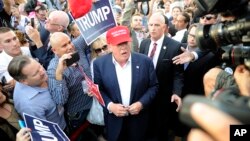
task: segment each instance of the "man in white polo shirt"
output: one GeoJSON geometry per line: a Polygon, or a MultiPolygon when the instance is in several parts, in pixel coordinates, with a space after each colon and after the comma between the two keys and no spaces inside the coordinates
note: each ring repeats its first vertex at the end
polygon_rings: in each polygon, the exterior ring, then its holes
{"type": "Polygon", "coordinates": [[[7,27],[0,27],[0,48],[2,48],[3,49],[1,53],[0,54],[0,61],[1,59],[0,66],[0,79],[1,83],[6,83],[6,86],[5,84],[4,89],[8,91],[12,91],[14,87],[15,83],[15,81],[9,74],[7,70],[7,68],[10,62],[13,58],[14,57],[21,55],[26,55],[31,56],[30,53],[29,48],[23,47],[21,49],[20,44],[20,43],[16,35],[13,30],[7,27]]]}

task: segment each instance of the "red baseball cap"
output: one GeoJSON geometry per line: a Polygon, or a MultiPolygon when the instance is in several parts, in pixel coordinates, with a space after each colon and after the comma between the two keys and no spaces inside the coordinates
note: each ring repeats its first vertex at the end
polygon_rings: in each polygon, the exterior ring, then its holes
{"type": "Polygon", "coordinates": [[[115,27],[114,27],[108,30],[106,35],[107,43],[113,45],[117,45],[124,42],[128,42],[132,41],[131,36],[130,38],[130,33],[129,29],[125,26],[117,26],[115,27]]]}

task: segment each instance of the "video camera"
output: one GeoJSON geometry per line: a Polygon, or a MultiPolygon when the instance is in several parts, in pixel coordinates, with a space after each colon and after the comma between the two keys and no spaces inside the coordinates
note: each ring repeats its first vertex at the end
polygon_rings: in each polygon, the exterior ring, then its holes
{"type": "MultiPolygon", "coordinates": [[[[250,70],[250,24],[249,17],[250,15],[249,0],[195,0],[197,7],[196,16],[201,16],[205,14],[211,13],[211,14],[215,13],[224,12],[229,10],[238,18],[232,22],[219,23],[212,25],[207,25],[199,26],[196,31],[196,40],[200,50],[205,51],[215,51],[220,48],[225,51],[221,56],[223,60],[229,64],[238,65],[243,64],[250,70]]],[[[212,100],[205,97],[194,95],[189,95],[184,98],[182,108],[180,112],[180,120],[185,123],[191,127],[199,127],[192,118],[190,114],[190,108],[192,104],[198,102],[203,103],[216,108],[227,113],[237,119],[244,124],[250,124],[250,97],[245,97],[240,95],[240,92],[235,89],[226,89],[221,91],[219,95],[214,99],[212,100]]]]}
{"type": "Polygon", "coordinates": [[[245,64],[250,71],[250,15],[249,0],[230,0],[230,2],[225,0],[195,0],[198,7],[196,11],[196,17],[208,13],[213,13],[226,12],[228,8],[231,12],[237,18],[234,22],[229,22],[219,23],[211,25],[202,25],[197,27],[196,34],[196,38],[197,44],[202,51],[215,51],[219,48],[225,51],[222,55],[222,60],[224,60],[228,65],[232,65],[236,66],[240,64],[245,64]]]}
{"type": "Polygon", "coordinates": [[[189,95],[185,97],[183,102],[183,106],[180,113],[180,120],[182,121],[191,127],[198,128],[200,127],[195,123],[190,114],[190,109],[193,103],[196,102],[202,103],[212,107],[214,107],[232,116],[243,123],[244,124],[250,124],[250,98],[245,96],[240,96],[238,90],[234,88],[229,88],[227,89],[222,89],[220,90],[218,95],[215,100],[211,100],[203,97],[204,96],[190,95],[189,95]]]}

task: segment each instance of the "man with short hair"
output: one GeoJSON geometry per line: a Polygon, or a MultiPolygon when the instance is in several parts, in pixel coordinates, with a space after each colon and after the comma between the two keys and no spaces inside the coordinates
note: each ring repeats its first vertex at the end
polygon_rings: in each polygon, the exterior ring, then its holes
{"type": "Polygon", "coordinates": [[[167,27],[164,16],[160,13],[154,13],[150,18],[148,24],[149,33],[151,38],[143,40],[140,46],[140,52],[150,57],[153,61],[159,83],[159,91],[156,96],[155,100],[154,100],[150,115],[151,115],[149,133],[147,134],[153,138],[157,137],[158,140],[168,140],[170,136],[170,129],[173,130],[176,125],[177,113],[181,107],[182,101],[180,97],[181,95],[183,84],[183,65],[176,65],[171,62],[171,59],[175,56],[181,53],[180,49],[181,45],[180,43],[166,36],[164,33],[167,27]],[[171,103],[176,102],[173,104],[171,103]]]}
{"type": "Polygon", "coordinates": [[[131,42],[133,43],[132,46],[132,51],[139,52],[139,47],[142,40],[146,38],[147,35],[146,34],[143,30],[143,27],[142,22],[143,18],[141,14],[139,13],[135,13],[137,14],[132,15],[130,26],[130,28],[132,36],[133,41],[131,42]]]}
{"type": "Polygon", "coordinates": [[[35,14],[36,18],[35,23],[35,27],[37,27],[40,34],[40,36],[43,44],[44,42],[44,45],[49,37],[49,31],[46,29],[45,28],[46,20],[48,15],[46,14],[48,14],[47,10],[48,10],[46,6],[43,4],[39,4],[41,5],[37,5],[35,8],[35,14]]]}
{"type": "Polygon", "coordinates": [[[58,124],[61,129],[64,130],[66,126],[66,122],[65,121],[62,107],[58,108],[55,102],[53,101],[48,89],[48,85],[47,81],[48,77],[43,67],[35,60],[29,57],[25,56],[17,56],[11,61],[8,67],[8,70],[11,76],[17,81],[15,86],[13,99],[14,101],[15,108],[19,114],[23,116],[23,113],[25,113],[39,118],[53,122],[58,124]]]}
{"type": "Polygon", "coordinates": [[[217,14],[207,14],[205,15],[201,17],[200,16],[199,23],[203,25],[213,24],[217,23],[217,14]]]}
{"type": "MultiPolygon", "coordinates": [[[[71,42],[69,37],[67,34],[60,32],[56,32],[51,35],[50,41],[53,53],[54,51],[55,57],[51,61],[48,67],[49,85],[49,89],[53,99],[58,105],[64,106],[66,110],[65,110],[69,124],[71,130],[75,130],[77,128],[82,124],[83,124],[86,119],[86,117],[89,112],[92,102],[92,97],[90,97],[83,91],[82,82],[85,80],[83,72],[87,71],[86,70],[83,65],[82,65],[77,62],[78,64],[74,66],[66,66],[65,60],[71,58],[71,54],[75,52],[75,48],[71,42]]],[[[79,54],[80,57],[84,54],[79,54]]]]}
{"type": "MultiPolygon", "coordinates": [[[[34,58],[38,58],[40,63],[44,66],[46,70],[48,66],[51,59],[54,58],[54,54],[51,49],[52,48],[48,45],[49,43],[49,38],[46,43],[46,44],[43,43],[40,38],[38,30],[29,26],[26,31],[28,35],[35,44],[30,47],[32,50],[32,54],[34,58]]],[[[49,16],[46,22],[45,28],[51,33],[58,32],[66,32],[66,30],[69,24],[69,17],[66,12],[62,11],[52,11],[49,16]]],[[[87,45],[83,37],[82,36],[78,36],[77,38],[72,41],[80,55],[81,53],[79,64],[81,65],[85,68],[87,76],[91,77],[90,66],[90,46],[87,45]]]]}
{"type": "MultiPolygon", "coordinates": [[[[220,60],[211,52],[210,52],[205,55],[201,57],[196,61],[187,63],[184,64],[184,84],[181,97],[183,98],[184,97],[191,94],[200,95],[204,95],[204,90],[203,77],[206,72],[210,69],[220,64],[220,60]]],[[[191,24],[189,28],[187,34],[188,32],[187,40],[187,44],[183,44],[184,48],[185,46],[186,51],[196,51],[198,48],[197,43],[195,38],[196,36],[196,31],[199,24],[191,24]]],[[[177,128],[178,136],[182,137],[186,137],[188,133],[190,130],[190,128],[186,126],[182,123],[178,123],[177,128]]]]}
{"type": "MultiPolygon", "coordinates": [[[[40,33],[38,32],[45,32],[43,31],[38,31],[36,28],[29,26],[26,27],[26,32],[29,37],[33,42],[34,44],[30,46],[32,53],[32,55],[33,57],[38,59],[39,61],[44,67],[46,69],[49,64],[50,60],[54,57],[53,51],[52,53],[51,48],[49,45],[49,34],[47,37],[40,37],[40,33]],[[46,41],[41,40],[44,38],[45,38],[46,41]]],[[[50,34],[56,32],[63,32],[67,30],[67,26],[69,25],[69,18],[66,12],[62,11],[52,11],[48,17],[47,21],[46,19],[45,29],[49,31],[50,34]]]]}
{"type": "Polygon", "coordinates": [[[177,30],[176,34],[171,38],[179,42],[183,43],[187,43],[187,29],[189,25],[190,21],[190,18],[188,14],[184,12],[181,13],[177,16],[176,21],[175,27],[177,30]]]}
{"type": "Polygon", "coordinates": [[[0,54],[0,81],[6,79],[7,84],[4,87],[6,90],[11,91],[13,90],[15,83],[15,82],[11,76],[10,77],[8,70],[7,72],[7,68],[11,60],[15,57],[19,55],[26,55],[31,56],[30,53],[29,48],[23,47],[21,49],[20,44],[20,43],[14,31],[7,27],[0,27],[0,48],[2,48],[3,49],[1,53],[0,54]],[[4,77],[6,78],[3,78],[4,77]]]}
{"type": "MultiPolygon", "coordinates": [[[[182,97],[186,96],[188,94],[204,94],[203,77],[208,70],[216,66],[221,64],[221,59],[211,52],[210,52],[205,55],[199,58],[197,61],[185,63],[184,66],[184,82],[183,93],[182,97]]],[[[193,52],[191,51],[196,51],[199,49],[197,45],[196,39],[196,34],[195,34],[197,29],[200,24],[192,24],[189,29],[188,32],[188,41],[186,45],[184,45],[186,49],[186,51],[193,52]]]]}
{"type": "Polygon", "coordinates": [[[35,14],[37,19],[39,23],[40,28],[42,25],[44,27],[47,17],[47,9],[45,5],[41,4],[42,5],[37,5],[35,8],[35,14]]]}
{"type": "Polygon", "coordinates": [[[139,48],[141,41],[147,37],[147,35],[144,30],[145,30],[143,26],[143,14],[142,16],[139,12],[135,12],[135,8],[136,4],[134,1],[135,0],[128,0],[126,1],[125,2],[125,6],[121,24],[130,28],[131,34],[133,40],[132,41],[132,51],[139,52],[139,48]]]}

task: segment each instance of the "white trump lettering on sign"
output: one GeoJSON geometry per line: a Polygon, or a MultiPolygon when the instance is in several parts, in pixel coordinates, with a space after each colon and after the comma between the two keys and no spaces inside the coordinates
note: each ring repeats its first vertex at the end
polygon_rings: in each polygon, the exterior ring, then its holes
{"type": "Polygon", "coordinates": [[[87,29],[92,27],[99,23],[101,23],[103,21],[107,20],[107,16],[110,12],[111,10],[108,6],[104,6],[104,7],[99,8],[95,11],[92,11],[88,13],[83,17],[81,18],[83,19],[79,20],[79,23],[83,30],[84,32],[87,29]]]}
{"type": "Polygon", "coordinates": [[[33,120],[34,126],[34,127],[37,131],[37,132],[41,137],[42,141],[55,141],[59,140],[55,137],[54,133],[53,135],[52,133],[48,127],[48,126],[43,125],[43,123],[39,120],[35,119],[33,120]]]}

